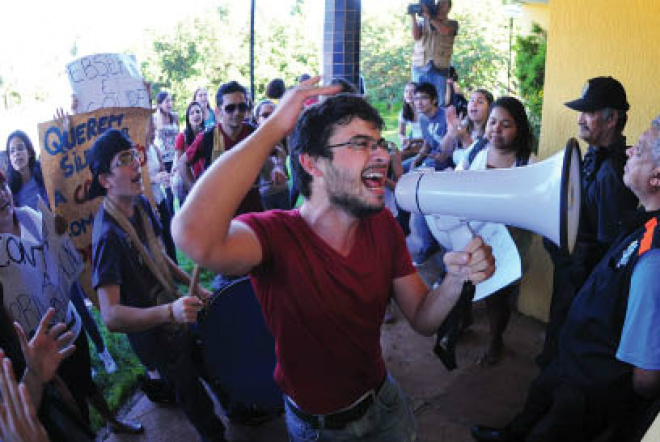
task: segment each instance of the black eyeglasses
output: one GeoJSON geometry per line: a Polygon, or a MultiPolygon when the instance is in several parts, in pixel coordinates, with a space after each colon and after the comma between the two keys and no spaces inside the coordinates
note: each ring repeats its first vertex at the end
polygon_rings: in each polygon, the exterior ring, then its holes
{"type": "Polygon", "coordinates": [[[266,119],[270,117],[272,113],[266,112],[263,113],[258,116],[265,119],[266,119]]]}
{"type": "Polygon", "coordinates": [[[332,145],[325,146],[325,148],[331,149],[341,147],[348,147],[355,151],[375,151],[380,148],[389,152],[393,152],[396,148],[395,144],[384,139],[376,140],[367,136],[355,136],[346,142],[332,145]]]}
{"type": "Polygon", "coordinates": [[[234,104],[229,104],[225,106],[224,107],[224,112],[229,114],[233,113],[238,109],[239,112],[246,112],[248,109],[248,104],[244,102],[240,102],[242,103],[234,104]]]}

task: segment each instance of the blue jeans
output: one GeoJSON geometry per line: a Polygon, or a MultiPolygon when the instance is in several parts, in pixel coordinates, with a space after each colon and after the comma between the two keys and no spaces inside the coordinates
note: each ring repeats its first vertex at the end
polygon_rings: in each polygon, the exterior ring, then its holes
{"type": "Polygon", "coordinates": [[[417,83],[426,82],[435,86],[438,96],[438,107],[445,107],[445,97],[447,76],[443,71],[442,75],[429,61],[429,65],[422,67],[412,66],[412,80],[417,83]]]}
{"type": "Polygon", "coordinates": [[[285,401],[286,420],[290,442],[306,442],[315,441],[324,442],[347,441],[392,442],[412,442],[417,440],[416,425],[411,408],[402,390],[394,378],[388,375],[386,380],[376,397],[374,402],[368,409],[363,417],[348,424],[344,429],[338,430],[323,429],[319,430],[313,428],[307,423],[303,421],[292,412],[288,401],[285,401]]]}

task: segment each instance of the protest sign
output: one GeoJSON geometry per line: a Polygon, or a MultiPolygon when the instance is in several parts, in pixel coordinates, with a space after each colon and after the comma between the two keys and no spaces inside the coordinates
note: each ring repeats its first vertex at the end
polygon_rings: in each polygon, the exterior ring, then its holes
{"type": "Polygon", "coordinates": [[[83,57],[68,64],[66,70],[73,93],[77,95],[78,103],[77,113],[85,113],[102,108],[119,107],[136,107],[151,108],[150,97],[138,68],[136,59],[133,55],[105,53],[83,57]]]}
{"type": "Polygon", "coordinates": [[[91,267],[92,233],[94,217],[102,198],[97,198],[89,202],[87,196],[92,177],[88,162],[88,152],[97,138],[106,130],[112,128],[124,131],[141,153],[142,177],[146,195],[153,201],[150,190],[150,183],[146,161],[145,149],[148,123],[151,116],[150,110],[139,108],[107,108],[84,114],[72,115],[66,120],[57,120],[40,124],[39,131],[42,168],[47,191],[53,211],[64,218],[68,224],[68,233],[83,259],[85,268],[80,281],[89,298],[97,305],[97,298],[91,284],[91,267]]]}
{"type": "Polygon", "coordinates": [[[79,318],[70,302],[70,290],[83,268],[83,261],[66,234],[58,235],[56,231],[54,216],[40,199],[39,204],[41,214],[29,208],[21,208],[15,209],[24,234],[19,237],[11,234],[0,234],[0,280],[2,281],[4,306],[14,319],[29,333],[35,331],[43,314],[51,307],[55,309],[54,322],[64,322],[75,335],[79,333],[81,325],[79,318]]]}

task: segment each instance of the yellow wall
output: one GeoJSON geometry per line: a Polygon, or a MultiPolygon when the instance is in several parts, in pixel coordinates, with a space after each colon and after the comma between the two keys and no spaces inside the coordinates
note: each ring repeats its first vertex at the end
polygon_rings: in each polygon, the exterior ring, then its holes
{"type": "Polygon", "coordinates": [[[522,10],[522,14],[520,18],[520,32],[523,36],[529,34],[534,23],[539,25],[547,31],[549,23],[549,5],[546,3],[530,3],[528,4],[523,4],[521,10],[522,10]]]}
{"type": "MultiPolygon", "coordinates": [[[[542,125],[539,156],[543,158],[563,148],[567,139],[576,135],[577,113],[565,107],[563,103],[578,97],[587,79],[597,76],[610,75],[621,81],[625,88],[631,108],[627,127],[625,131],[629,144],[634,144],[639,136],[649,125],[651,120],[660,113],[660,0],[549,0],[548,5],[528,4],[523,9],[523,15],[532,10],[536,14],[546,6],[549,13],[547,24],[548,44],[542,125]]],[[[542,319],[547,318],[551,286],[551,264],[541,247],[537,244],[528,276],[524,282],[519,304],[520,311],[542,319]]],[[[580,142],[584,154],[585,144],[580,142]]]]}

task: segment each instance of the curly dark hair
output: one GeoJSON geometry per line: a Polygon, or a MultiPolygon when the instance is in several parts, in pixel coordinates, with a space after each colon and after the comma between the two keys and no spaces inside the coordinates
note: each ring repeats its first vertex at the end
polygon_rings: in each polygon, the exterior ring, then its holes
{"type": "Polygon", "coordinates": [[[299,158],[300,154],[307,154],[315,158],[323,157],[333,159],[332,151],[326,148],[328,140],[333,134],[338,126],[344,126],[349,124],[356,118],[373,123],[378,130],[383,130],[384,122],[377,110],[370,105],[365,99],[359,96],[350,94],[340,94],[329,98],[307,108],[299,118],[290,139],[291,153],[291,163],[294,170],[298,186],[303,196],[310,197],[312,177],[300,164],[299,158]]]}

